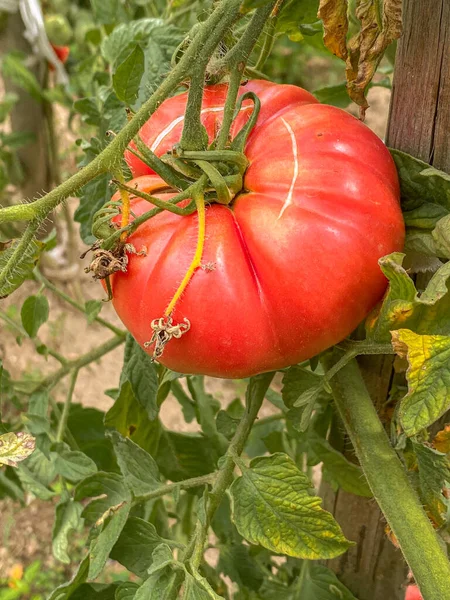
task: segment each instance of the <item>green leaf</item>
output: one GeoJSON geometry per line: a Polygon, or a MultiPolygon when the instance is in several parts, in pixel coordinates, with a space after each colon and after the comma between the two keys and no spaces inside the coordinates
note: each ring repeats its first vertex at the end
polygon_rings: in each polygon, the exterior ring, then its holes
{"type": "MultiPolygon", "coordinates": [[[[408,154],[396,149],[390,149],[398,170],[401,186],[402,206],[405,212],[405,219],[409,219],[411,215],[410,211],[416,210],[426,205],[432,205],[427,208],[434,211],[434,215],[428,227],[433,226],[433,221],[450,212],[450,175],[433,167],[426,163],[408,154]],[[439,213],[439,208],[443,209],[444,213],[439,213]]],[[[413,221],[412,226],[419,226],[419,223],[413,221]]]]}
{"type": "Polygon", "coordinates": [[[91,3],[95,18],[96,22],[107,25],[117,22],[118,18],[119,6],[119,0],[91,0],[91,3]]]}
{"type": "Polygon", "coordinates": [[[379,260],[380,268],[389,280],[389,288],[381,306],[374,310],[372,314],[366,319],[366,329],[367,337],[377,342],[388,342],[390,338],[390,331],[401,328],[409,329],[417,333],[442,334],[450,334],[450,295],[448,291],[447,282],[450,277],[450,263],[446,263],[435,273],[424,291],[419,295],[412,280],[402,265],[404,255],[400,253],[394,253],[379,260]]]}
{"type": "Polygon", "coordinates": [[[450,213],[450,175],[431,166],[401,151],[390,149],[398,170],[401,187],[402,208],[407,229],[407,247],[427,255],[450,258],[450,236],[448,226],[448,217],[450,213]]]}
{"type": "Polygon", "coordinates": [[[339,526],[331,515],[320,507],[321,499],[309,494],[311,485],[305,474],[300,471],[290,457],[280,452],[269,457],[259,457],[252,460],[249,468],[240,466],[243,475],[234,481],[231,488],[233,519],[240,534],[250,543],[259,544],[274,552],[300,558],[315,559],[332,558],[344,552],[353,544],[345,539],[339,526]]]}
{"type": "Polygon", "coordinates": [[[80,501],[88,497],[95,498],[83,510],[82,517],[86,520],[86,524],[91,525],[100,521],[108,516],[110,509],[121,505],[124,501],[128,502],[131,500],[131,496],[122,476],[112,473],[99,472],[85,479],[76,486],[75,491],[75,500],[80,501]]]}
{"type": "Polygon", "coordinates": [[[313,92],[314,96],[322,103],[332,105],[341,108],[346,108],[350,104],[351,100],[348,94],[347,89],[346,83],[342,83],[337,85],[329,86],[318,89],[313,92]]]}
{"type": "Polygon", "coordinates": [[[47,458],[41,450],[36,448],[32,454],[23,462],[19,466],[17,473],[24,489],[42,500],[48,500],[56,494],[47,487],[53,482],[57,474],[55,466],[55,462],[53,457],[47,458]]]}
{"type": "Polygon", "coordinates": [[[288,0],[283,6],[277,22],[277,32],[287,34],[292,41],[301,41],[303,37],[300,26],[303,24],[308,24],[315,23],[318,19],[317,15],[319,6],[319,0],[288,0]]]}
{"type": "MultiPolygon", "coordinates": [[[[318,389],[323,387],[323,376],[314,373],[298,365],[294,365],[287,370],[283,377],[283,381],[282,396],[284,404],[289,408],[308,403],[311,396],[316,394],[318,389]]],[[[329,394],[323,390],[323,394],[329,398],[329,394]]]]}
{"type": "Polygon", "coordinates": [[[261,596],[265,600],[278,600],[282,598],[284,600],[306,600],[357,600],[350,591],[341,583],[333,572],[324,566],[313,563],[309,564],[301,563],[304,569],[300,587],[297,579],[289,588],[272,580],[265,582],[260,590],[261,596]]]}
{"type": "Polygon", "coordinates": [[[223,574],[227,576],[241,588],[245,587],[251,590],[258,591],[262,584],[266,573],[265,569],[252,557],[249,546],[241,544],[232,543],[228,545],[220,545],[220,552],[219,561],[217,567],[223,574]]]}
{"type": "Polygon", "coordinates": [[[95,579],[100,574],[104,567],[112,549],[117,541],[128,518],[131,507],[130,501],[125,501],[116,506],[110,508],[108,512],[108,516],[104,516],[101,533],[95,539],[91,541],[90,548],[90,552],[91,562],[89,570],[89,579],[95,579]]]}
{"type": "Polygon", "coordinates": [[[313,434],[308,437],[308,445],[323,464],[322,469],[323,477],[348,492],[361,496],[371,498],[372,494],[362,470],[359,466],[347,460],[341,453],[336,450],[325,439],[313,434]]]}
{"type": "Polygon", "coordinates": [[[155,459],[161,471],[165,477],[173,481],[179,481],[189,478],[207,474],[215,470],[217,461],[219,456],[215,448],[208,439],[200,435],[194,434],[186,434],[170,431],[162,431],[157,454],[155,455],[155,459]]]}
{"type": "Polygon", "coordinates": [[[94,461],[81,451],[73,451],[64,443],[53,444],[51,449],[55,454],[55,462],[58,473],[66,479],[72,482],[78,482],[96,473],[97,471],[97,467],[94,461]]]}
{"type": "Polygon", "coordinates": [[[192,376],[187,378],[187,382],[189,390],[195,403],[196,411],[196,417],[205,436],[211,439],[220,454],[225,453],[228,445],[225,438],[217,429],[215,418],[216,414],[220,408],[220,402],[216,400],[213,396],[205,391],[204,384],[204,378],[201,376],[192,376]]]}
{"type": "MultiPolygon", "coordinates": [[[[0,426],[1,428],[2,408],[2,404],[4,400],[10,400],[13,393],[13,389],[9,372],[4,368],[2,359],[0,359],[0,426]]],[[[2,430],[0,428],[0,433],[2,430]]]]}
{"type": "MultiPolygon", "coordinates": [[[[31,277],[34,268],[38,260],[42,246],[43,245],[33,240],[28,246],[26,250],[22,255],[15,267],[14,272],[8,277],[7,281],[0,286],[0,299],[5,298],[18,288],[27,279],[31,277]]],[[[17,247],[19,240],[15,240],[6,250],[0,251],[0,274],[3,270],[17,247]]]]}
{"type": "Polygon", "coordinates": [[[0,469],[0,498],[10,497],[13,501],[20,502],[24,502],[24,493],[20,485],[20,481],[14,473],[12,468],[0,469]]]}
{"type": "Polygon", "coordinates": [[[68,428],[73,436],[80,450],[88,456],[96,463],[98,470],[103,471],[118,471],[117,465],[111,441],[105,437],[104,413],[96,409],[89,407],[85,407],[76,403],[71,405],[68,421],[68,428]]]}
{"type": "Polygon", "coordinates": [[[426,445],[417,443],[413,443],[413,447],[417,460],[419,476],[420,490],[421,499],[431,513],[434,519],[438,525],[444,525],[446,514],[450,506],[450,502],[443,496],[443,488],[450,486],[450,460],[446,455],[426,445]]]}
{"type": "Polygon", "coordinates": [[[115,593],[118,587],[117,583],[110,584],[88,583],[84,583],[78,588],[70,598],[70,600],[111,600],[115,597],[115,593]]]}
{"type": "Polygon", "coordinates": [[[118,463],[125,480],[129,488],[134,496],[141,496],[160,487],[161,483],[158,467],[153,458],[144,450],[128,438],[123,437],[118,432],[112,431],[108,433],[112,441],[116,454],[118,463]]]}
{"type": "Polygon", "coordinates": [[[17,467],[19,462],[23,461],[31,455],[35,449],[35,438],[31,435],[25,432],[11,432],[0,435],[0,465],[8,465],[13,467],[17,467]]]}
{"type": "Polygon", "coordinates": [[[86,497],[95,497],[83,511],[81,516],[85,519],[88,524],[95,524],[93,532],[97,536],[91,541],[90,550],[89,579],[95,579],[101,572],[113,547],[117,541],[126,522],[131,508],[131,495],[121,476],[111,473],[104,473],[100,472],[87,478],[78,484],[75,490],[75,500],[79,501],[86,497]]]}
{"type": "Polygon", "coordinates": [[[81,513],[83,509],[81,504],[73,501],[72,499],[61,500],[56,507],[55,518],[52,535],[52,544],[53,556],[58,560],[66,564],[70,564],[71,559],[68,553],[69,545],[69,541],[72,531],[76,531],[80,529],[82,525],[81,513]]]}
{"type": "Polygon", "coordinates": [[[172,393],[181,406],[184,418],[187,423],[191,423],[196,417],[196,409],[195,404],[189,396],[184,390],[178,381],[173,381],[171,385],[171,389],[172,393]]]}
{"type": "Polygon", "coordinates": [[[18,476],[23,487],[25,491],[31,493],[42,500],[49,500],[55,496],[55,492],[49,489],[37,479],[37,477],[30,470],[23,466],[21,466],[18,472],[18,476]]]}
{"type": "Polygon", "coordinates": [[[2,143],[3,147],[7,146],[9,149],[16,150],[36,140],[36,135],[31,132],[22,132],[18,131],[7,134],[2,134],[2,143]]]}
{"type": "Polygon", "coordinates": [[[88,576],[89,570],[89,555],[84,558],[79,567],[77,572],[71,581],[56,588],[47,600],[69,600],[71,596],[82,584],[86,582],[88,576]]]}
{"type": "Polygon", "coordinates": [[[75,101],[73,107],[75,111],[81,115],[82,119],[85,123],[90,125],[99,126],[102,120],[102,116],[97,103],[96,99],[92,98],[82,98],[75,101]]]}
{"type": "Polygon", "coordinates": [[[130,334],[128,335],[126,342],[124,354],[124,364],[121,375],[120,381],[121,387],[126,381],[130,382],[134,396],[139,403],[146,411],[150,420],[154,420],[157,417],[159,410],[157,403],[158,381],[157,369],[151,358],[139,345],[130,334]]]}
{"type": "Polygon", "coordinates": [[[3,123],[6,119],[14,106],[17,102],[19,98],[18,94],[12,93],[5,93],[1,102],[0,103],[0,123],[3,123]]]}
{"type": "Polygon", "coordinates": [[[79,206],[75,212],[74,217],[75,221],[80,223],[80,234],[82,239],[88,246],[95,242],[95,237],[91,234],[93,216],[103,205],[111,199],[110,175],[104,174],[92,180],[83,187],[79,196],[80,200],[79,206]]]}
{"type": "Polygon", "coordinates": [[[152,554],[152,565],[149,570],[149,576],[137,591],[134,600],[173,600],[177,597],[176,593],[181,584],[182,580],[177,573],[172,570],[173,558],[170,548],[165,544],[161,544],[155,548],[152,554]]]}
{"type": "Polygon", "coordinates": [[[138,517],[129,517],[110,555],[112,559],[116,560],[130,571],[142,578],[146,577],[148,569],[152,565],[153,559],[152,554],[156,547],[162,543],[171,544],[170,540],[165,540],[158,534],[154,525],[138,517]]]}
{"type": "Polygon", "coordinates": [[[142,77],[144,73],[145,65],[145,59],[143,49],[137,44],[134,49],[130,54],[117,68],[113,76],[113,85],[115,93],[119,99],[128,104],[132,104],[137,98],[142,77]]]}
{"type": "Polygon", "coordinates": [[[392,332],[393,347],[398,355],[408,360],[408,368],[406,376],[408,383],[408,392],[401,402],[399,410],[399,420],[407,436],[415,435],[433,423],[450,408],[450,372],[448,368],[450,357],[450,337],[433,335],[418,335],[406,329],[401,329],[392,332]]]}
{"type": "Polygon", "coordinates": [[[115,596],[114,600],[133,600],[136,592],[139,587],[137,583],[127,581],[122,583],[118,587],[115,592],[115,596]]]}
{"type": "Polygon", "coordinates": [[[40,416],[45,418],[47,417],[49,400],[49,394],[47,390],[42,390],[32,393],[28,402],[28,415],[33,415],[40,416]]]}
{"type": "Polygon", "coordinates": [[[224,600],[223,597],[216,594],[206,579],[198,575],[195,577],[186,571],[184,589],[182,598],[185,600],[224,600]]]}
{"type": "Polygon", "coordinates": [[[290,408],[286,416],[292,423],[295,429],[302,432],[308,428],[310,420],[317,403],[322,402],[328,402],[331,398],[330,394],[324,389],[324,380],[323,376],[309,371],[298,365],[294,365],[288,369],[283,378],[283,384],[282,395],[285,405],[290,408]]]}
{"type": "Polygon", "coordinates": [[[35,100],[40,101],[42,100],[42,89],[34,74],[25,66],[23,58],[12,53],[8,53],[2,57],[1,69],[4,77],[11,80],[16,85],[30,94],[35,100]]]}
{"type": "Polygon", "coordinates": [[[159,420],[150,420],[146,410],[136,401],[130,382],[126,381],[121,386],[119,395],[114,404],[105,416],[105,426],[108,428],[114,428],[125,437],[128,437],[151,455],[155,457],[158,448],[162,430],[159,420]]]}
{"type": "Polygon", "coordinates": [[[87,320],[89,324],[93,323],[99,314],[103,306],[103,302],[96,300],[89,300],[85,302],[85,309],[87,320]]]}
{"type": "Polygon", "coordinates": [[[27,298],[23,304],[21,310],[21,319],[23,327],[29,336],[33,338],[37,335],[39,328],[48,320],[49,312],[49,306],[47,298],[42,295],[35,296],[33,295],[27,298]]]}

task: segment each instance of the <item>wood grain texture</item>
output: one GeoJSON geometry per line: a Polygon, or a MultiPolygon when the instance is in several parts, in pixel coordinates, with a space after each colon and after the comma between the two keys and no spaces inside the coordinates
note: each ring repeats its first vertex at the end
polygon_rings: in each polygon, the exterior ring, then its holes
{"type": "Polygon", "coordinates": [[[389,146],[402,150],[443,170],[450,171],[450,0],[406,0],[404,4],[404,33],[398,45],[387,140],[389,146]]]}

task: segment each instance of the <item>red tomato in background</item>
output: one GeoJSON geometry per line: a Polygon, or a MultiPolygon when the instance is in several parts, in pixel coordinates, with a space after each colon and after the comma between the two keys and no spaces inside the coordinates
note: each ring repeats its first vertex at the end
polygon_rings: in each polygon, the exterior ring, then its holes
{"type": "MultiPolygon", "coordinates": [[[[294,364],[315,355],[346,337],[380,300],[387,282],[378,265],[378,258],[403,248],[404,226],[399,203],[399,185],[395,167],[387,148],[363,123],[342,110],[318,103],[310,93],[293,86],[252,80],[241,91],[254,91],[261,100],[261,112],[244,150],[250,164],[245,174],[244,189],[229,206],[213,204],[206,208],[206,238],[203,263],[212,269],[198,269],[172,315],[175,325],[188,318],[192,328],[179,339],[170,340],[160,361],[174,371],[237,379],[294,364]]],[[[113,302],[118,315],[141,346],[152,337],[151,320],[162,317],[194,255],[197,239],[198,215],[185,216],[163,213],[145,223],[128,239],[138,249],[146,245],[147,257],[130,254],[128,271],[112,275],[113,302]]],[[[161,155],[180,140],[187,97],[186,93],[165,101],[140,131],[142,139],[156,154],[161,155]]],[[[225,84],[206,88],[202,118],[212,141],[220,125],[226,93],[225,84]]],[[[130,184],[164,197],[164,183],[130,152],[125,157],[136,179],[130,184]]],[[[247,119],[252,103],[246,102],[233,128],[234,135],[247,119]]],[[[137,216],[150,209],[148,202],[134,198],[131,209],[137,216]]]]}
{"type": "MultiPolygon", "coordinates": [[[[69,46],[59,46],[52,44],[51,45],[58,59],[64,64],[65,64],[68,58],[70,51],[70,50],[69,46]]],[[[55,68],[50,62],[49,64],[49,69],[54,72],[55,68]]]]}
{"type": "Polygon", "coordinates": [[[413,585],[411,585],[407,587],[406,593],[405,600],[423,600],[422,596],[417,586],[413,585]]]}

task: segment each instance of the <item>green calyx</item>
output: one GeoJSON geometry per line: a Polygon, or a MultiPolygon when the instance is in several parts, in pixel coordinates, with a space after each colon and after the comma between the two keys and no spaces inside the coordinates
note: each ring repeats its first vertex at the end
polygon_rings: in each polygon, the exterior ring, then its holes
{"type": "MultiPolygon", "coordinates": [[[[223,204],[230,204],[234,198],[243,188],[244,175],[249,163],[244,153],[244,149],[249,135],[257,121],[260,109],[260,101],[254,92],[247,92],[238,99],[231,118],[226,126],[227,119],[225,114],[223,127],[227,127],[228,131],[220,131],[207,150],[185,150],[179,145],[175,146],[172,151],[161,157],[162,162],[169,166],[184,177],[191,179],[195,179],[202,175],[207,175],[207,183],[205,191],[208,195],[208,201],[223,204]],[[252,100],[253,108],[247,121],[233,139],[229,141],[229,130],[242,109],[245,100],[252,100]],[[228,141],[224,144],[220,143],[223,139],[228,141]]],[[[223,111],[227,111],[227,105],[223,111]]]]}

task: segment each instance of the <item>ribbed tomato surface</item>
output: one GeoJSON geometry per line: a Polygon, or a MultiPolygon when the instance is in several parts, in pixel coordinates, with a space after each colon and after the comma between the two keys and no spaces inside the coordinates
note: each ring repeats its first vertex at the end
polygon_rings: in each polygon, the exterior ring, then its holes
{"type": "MultiPolygon", "coordinates": [[[[244,150],[249,162],[242,191],[229,207],[212,203],[207,209],[203,268],[197,270],[173,313],[174,324],[188,318],[192,327],[185,335],[168,343],[160,362],[175,371],[236,378],[285,367],[314,355],[346,337],[370,311],[383,294],[387,283],[377,264],[379,258],[403,247],[404,227],[399,204],[399,187],[395,166],[386,147],[364,124],[342,110],[318,103],[311,94],[294,86],[251,81],[241,91],[254,91],[261,100],[261,112],[244,150]]],[[[128,240],[138,249],[146,245],[146,257],[130,254],[128,272],[114,274],[112,281],[115,310],[140,345],[152,338],[151,321],[162,316],[187,270],[196,250],[198,215],[185,216],[163,213],[142,225],[128,240]]],[[[143,141],[160,156],[180,140],[187,96],[183,94],[165,101],[140,131],[143,141]]],[[[212,141],[220,125],[227,87],[220,85],[206,89],[202,119],[212,141]]],[[[131,184],[165,198],[170,196],[160,192],[165,184],[131,153],[126,158],[136,178],[131,184]]],[[[245,104],[233,129],[236,134],[251,110],[252,102],[245,104]]],[[[149,203],[134,198],[131,209],[137,215],[149,210],[149,203]]]]}

